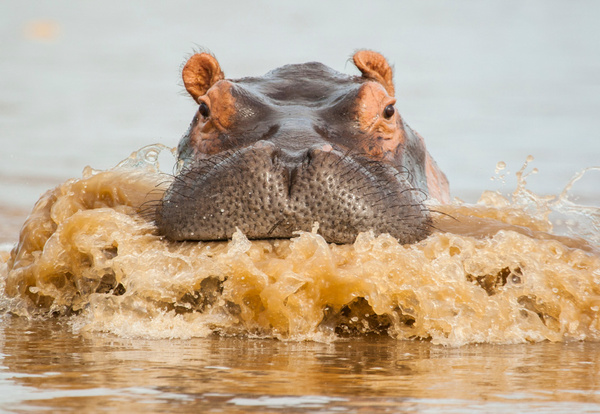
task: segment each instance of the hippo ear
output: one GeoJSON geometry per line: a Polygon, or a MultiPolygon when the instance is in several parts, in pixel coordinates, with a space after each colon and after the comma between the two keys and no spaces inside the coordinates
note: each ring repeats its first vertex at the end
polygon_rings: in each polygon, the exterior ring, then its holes
{"type": "Polygon", "coordinates": [[[386,59],[380,54],[376,52],[368,50],[362,50],[355,53],[353,57],[354,63],[361,72],[364,78],[374,80],[382,84],[390,96],[394,96],[395,92],[393,81],[393,71],[386,59]]]}
{"type": "Polygon", "coordinates": [[[217,60],[211,55],[207,53],[199,53],[193,55],[187,62],[184,67],[182,73],[183,82],[187,90],[193,98],[197,101],[199,97],[205,94],[211,86],[220,80],[224,79],[224,75],[217,60]]]}

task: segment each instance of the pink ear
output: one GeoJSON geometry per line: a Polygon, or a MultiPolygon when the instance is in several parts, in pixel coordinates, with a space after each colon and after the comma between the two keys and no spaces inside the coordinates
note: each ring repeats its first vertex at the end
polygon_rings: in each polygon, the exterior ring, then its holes
{"type": "Polygon", "coordinates": [[[182,72],[182,76],[186,89],[197,102],[199,97],[205,94],[211,86],[220,80],[224,79],[224,75],[220,68],[218,61],[211,55],[207,53],[200,53],[192,56],[185,65],[182,72]]]}
{"type": "Polygon", "coordinates": [[[364,78],[374,80],[382,84],[390,96],[394,96],[395,92],[393,81],[393,71],[386,59],[380,54],[376,52],[368,50],[363,50],[355,53],[353,57],[354,63],[361,72],[364,78]]]}
{"type": "MultiPolygon", "coordinates": [[[[426,152],[426,157],[425,166],[428,190],[429,196],[434,199],[443,204],[450,203],[450,198],[449,183],[446,176],[439,168],[427,150],[426,152]]],[[[425,146],[424,139],[418,132],[414,131],[417,136],[425,146]]]]}
{"type": "Polygon", "coordinates": [[[429,196],[443,204],[446,204],[450,202],[449,184],[446,176],[439,168],[427,151],[426,162],[426,173],[429,196]]]}

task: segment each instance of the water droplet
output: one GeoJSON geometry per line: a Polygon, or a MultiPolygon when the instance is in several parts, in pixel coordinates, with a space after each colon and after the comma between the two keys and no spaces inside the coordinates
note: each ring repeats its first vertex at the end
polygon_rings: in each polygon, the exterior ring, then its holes
{"type": "Polygon", "coordinates": [[[145,155],[146,161],[153,163],[157,161],[158,157],[158,152],[154,150],[149,150],[145,155]]]}

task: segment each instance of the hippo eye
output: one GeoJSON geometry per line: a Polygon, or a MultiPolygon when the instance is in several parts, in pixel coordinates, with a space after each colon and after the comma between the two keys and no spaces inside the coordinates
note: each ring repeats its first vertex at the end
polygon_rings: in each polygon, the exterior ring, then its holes
{"type": "Polygon", "coordinates": [[[393,105],[389,104],[391,105],[386,106],[383,112],[384,117],[387,119],[391,118],[394,114],[395,113],[395,109],[393,105]]]}
{"type": "Polygon", "coordinates": [[[208,106],[205,102],[201,102],[203,103],[200,103],[198,111],[199,111],[200,115],[201,115],[205,118],[207,118],[210,114],[210,110],[208,106]]]}

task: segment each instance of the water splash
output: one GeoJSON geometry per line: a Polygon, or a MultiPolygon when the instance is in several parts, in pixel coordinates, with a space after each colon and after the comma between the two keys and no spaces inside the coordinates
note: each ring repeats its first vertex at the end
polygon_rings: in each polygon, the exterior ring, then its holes
{"type": "Polygon", "coordinates": [[[173,176],[159,172],[158,160],[165,147],[153,146],[142,149],[109,171],[85,170],[82,179],[70,180],[42,196],[22,229],[18,246],[0,261],[0,276],[3,291],[0,305],[5,311],[31,318],[67,317],[76,331],[103,331],[125,337],[182,338],[215,334],[272,337],[281,339],[327,341],[354,335],[386,335],[400,339],[423,339],[451,345],[481,342],[506,343],[600,339],[600,293],[599,208],[574,205],[569,195],[576,176],[559,196],[541,197],[526,189],[526,178],[536,171],[526,172],[531,159],[517,172],[518,186],[509,197],[487,190],[475,206],[459,202],[433,208],[437,233],[414,245],[401,245],[389,235],[360,234],[352,245],[331,245],[315,232],[300,232],[293,239],[250,241],[238,230],[229,242],[170,242],[157,235],[150,212],[173,176]],[[571,220],[556,230],[555,215],[571,220]]]}
{"type": "Polygon", "coordinates": [[[575,184],[585,176],[595,172],[600,173],[600,167],[590,167],[584,169],[576,174],[565,187],[561,193],[551,203],[552,217],[552,221],[555,225],[555,229],[557,233],[569,235],[573,237],[581,237],[589,241],[597,246],[600,245],[600,208],[593,206],[587,206],[579,204],[573,201],[575,197],[571,193],[575,184]]]}

